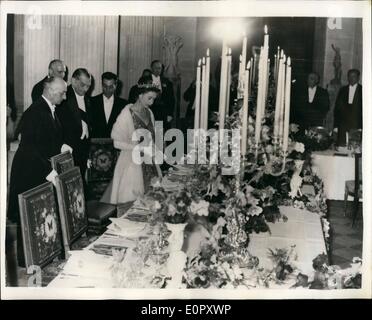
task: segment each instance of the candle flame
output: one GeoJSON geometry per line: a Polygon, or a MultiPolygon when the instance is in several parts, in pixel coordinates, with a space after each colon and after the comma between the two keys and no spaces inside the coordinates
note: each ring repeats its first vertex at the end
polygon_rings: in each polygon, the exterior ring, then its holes
{"type": "Polygon", "coordinates": [[[202,60],[203,66],[205,63],[205,57],[203,57],[202,60]]]}
{"type": "Polygon", "coordinates": [[[228,55],[231,55],[232,53],[232,49],[230,48],[228,48],[228,55]]]}
{"type": "Polygon", "coordinates": [[[289,56],[287,59],[287,66],[291,66],[291,59],[289,56]]]}
{"type": "Polygon", "coordinates": [[[208,58],[210,56],[210,52],[209,48],[207,48],[206,55],[208,58]]]}
{"type": "Polygon", "coordinates": [[[239,59],[241,63],[242,61],[242,55],[240,53],[239,59]]]}
{"type": "Polygon", "coordinates": [[[247,69],[250,69],[251,67],[251,61],[248,61],[247,65],[247,69]]]}
{"type": "Polygon", "coordinates": [[[264,28],[265,36],[268,32],[268,29],[266,24],[264,28]]]}
{"type": "Polygon", "coordinates": [[[201,65],[201,59],[199,59],[198,62],[198,67],[202,66],[201,65]]]}
{"type": "Polygon", "coordinates": [[[281,49],[281,55],[280,53],[282,59],[284,56],[284,51],[285,50],[281,49]]]}

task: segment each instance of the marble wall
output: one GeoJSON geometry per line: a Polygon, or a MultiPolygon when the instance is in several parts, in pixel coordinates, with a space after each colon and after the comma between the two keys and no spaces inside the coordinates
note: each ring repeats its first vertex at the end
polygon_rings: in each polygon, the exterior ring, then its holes
{"type": "Polygon", "coordinates": [[[74,70],[79,67],[87,68],[92,74],[95,80],[95,85],[92,95],[101,93],[100,75],[105,71],[111,71],[117,73],[118,59],[118,30],[119,16],[44,16],[38,17],[23,15],[16,15],[14,21],[14,80],[16,103],[18,109],[21,114],[31,103],[31,92],[34,85],[47,75],[49,62],[54,59],[63,59],[69,69],[69,81],[74,70]]]}

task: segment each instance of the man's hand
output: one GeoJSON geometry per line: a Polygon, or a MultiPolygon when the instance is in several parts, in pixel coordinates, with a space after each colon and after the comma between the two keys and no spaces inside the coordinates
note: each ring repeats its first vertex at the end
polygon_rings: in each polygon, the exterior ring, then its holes
{"type": "Polygon", "coordinates": [[[89,133],[88,126],[82,119],[81,123],[82,121],[82,134],[80,139],[89,138],[89,133]]]}
{"type": "Polygon", "coordinates": [[[47,181],[52,182],[54,186],[56,186],[56,182],[55,179],[58,174],[54,169],[48,174],[48,176],[46,178],[47,181]]]}
{"type": "Polygon", "coordinates": [[[171,122],[173,118],[172,116],[167,116],[167,122],[171,122]]]}
{"type": "Polygon", "coordinates": [[[87,162],[87,168],[90,169],[92,165],[92,163],[91,159],[88,159],[87,162]]]}
{"type": "Polygon", "coordinates": [[[12,110],[8,104],[7,107],[7,118],[10,117],[12,110]]]}
{"type": "Polygon", "coordinates": [[[338,128],[337,127],[333,129],[333,132],[338,133],[338,128]]]}
{"type": "Polygon", "coordinates": [[[73,150],[69,145],[65,144],[63,144],[61,148],[61,153],[67,152],[67,151],[71,153],[73,152],[73,150]]]}

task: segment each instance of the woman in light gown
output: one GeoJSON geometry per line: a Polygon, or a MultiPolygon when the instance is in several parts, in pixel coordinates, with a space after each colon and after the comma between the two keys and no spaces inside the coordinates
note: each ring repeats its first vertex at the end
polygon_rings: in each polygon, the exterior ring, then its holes
{"type": "MultiPolygon", "coordinates": [[[[115,169],[113,179],[100,200],[103,202],[115,204],[133,201],[147,192],[153,177],[161,177],[161,171],[158,165],[154,163],[154,157],[149,165],[144,162],[141,164],[134,162],[132,156],[133,150],[140,148],[139,143],[143,146],[155,145],[155,120],[152,112],[149,108],[153,103],[159,92],[159,90],[152,83],[152,79],[144,78],[139,81],[136,97],[136,103],[128,105],[124,108],[118,117],[113,127],[111,134],[115,148],[121,150],[115,169]],[[138,141],[132,140],[133,133],[139,129],[146,129],[147,135],[142,136],[142,141],[138,141]]],[[[154,147],[151,153],[155,156],[154,147]]],[[[145,153],[148,154],[149,148],[145,153]]]]}

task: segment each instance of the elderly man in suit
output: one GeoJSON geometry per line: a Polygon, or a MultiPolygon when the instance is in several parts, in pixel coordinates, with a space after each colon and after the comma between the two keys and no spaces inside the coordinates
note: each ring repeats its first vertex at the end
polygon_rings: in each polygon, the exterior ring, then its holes
{"type": "Polygon", "coordinates": [[[172,82],[163,76],[163,66],[160,60],[154,60],[151,64],[152,76],[153,84],[157,86],[160,91],[159,95],[153,104],[151,108],[154,114],[155,120],[159,121],[163,121],[164,130],[170,129],[170,124],[173,118],[174,111],[175,105],[175,99],[173,90],[173,86],[172,82]]]}
{"type": "Polygon", "coordinates": [[[62,60],[57,59],[50,61],[48,68],[48,75],[36,84],[34,86],[32,90],[31,96],[32,98],[32,102],[35,102],[42,95],[44,87],[43,86],[44,81],[50,77],[57,77],[63,79],[65,78],[66,72],[66,67],[63,62],[62,60]]]}
{"type": "Polygon", "coordinates": [[[338,95],[336,99],[334,113],[334,124],[335,130],[338,134],[338,140],[337,138],[338,145],[344,145],[346,141],[346,133],[353,129],[362,129],[362,85],[359,84],[360,74],[359,70],[355,69],[348,70],[348,85],[340,88],[338,95]]]}
{"type": "Polygon", "coordinates": [[[84,182],[85,183],[84,177],[87,166],[87,161],[89,156],[91,124],[90,117],[90,99],[87,93],[89,91],[91,84],[91,76],[87,70],[83,68],[77,68],[72,75],[71,84],[67,89],[67,98],[61,105],[56,108],[56,111],[61,123],[66,141],[73,149],[73,156],[75,165],[79,166],[84,182]]]}
{"type": "MultiPolygon", "coordinates": [[[[54,179],[57,173],[52,170],[50,159],[51,157],[68,150],[72,151],[71,147],[66,145],[59,119],[55,112],[56,105],[60,104],[66,97],[67,85],[61,78],[48,77],[44,82],[44,87],[42,96],[33,103],[23,114],[19,130],[21,137],[20,143],[13,160],[11,171],[9,190],[8,219],[19,226],[20,222],[18,199],[18,195],[41,184],[54,179]]],[[[18,257],[20,265],[24,265],[24,259],[22,247],[21,233],[18,229],[18,257]]]]}
{"type": "Polygon", "coordinates": [[[327,90],[326,90],[319,86],[319,82],[320,78],[318,74],[312,71],[308,76],[307,81],[307,86],[298,90],[294,92],[294,99],[292,100],[294,105],[292,109],[293,111],[293,121],[300,126],[301,129],[307,129],[310,127],[319,126],[323,126],[325,118],[329,109],[329,96],[327,90]]]}
{"type": "Polygon", "coordinates": [[[123,108],[127,105],[127,101],[121,98],[116,95],[117,84],[118,78],[114,73],[110,72],[106,72],[101,75],[102,85],[102,93],[92,98],[91,111],[92,137],[97,138],[110,138],[113,125],[123,108]]]}

